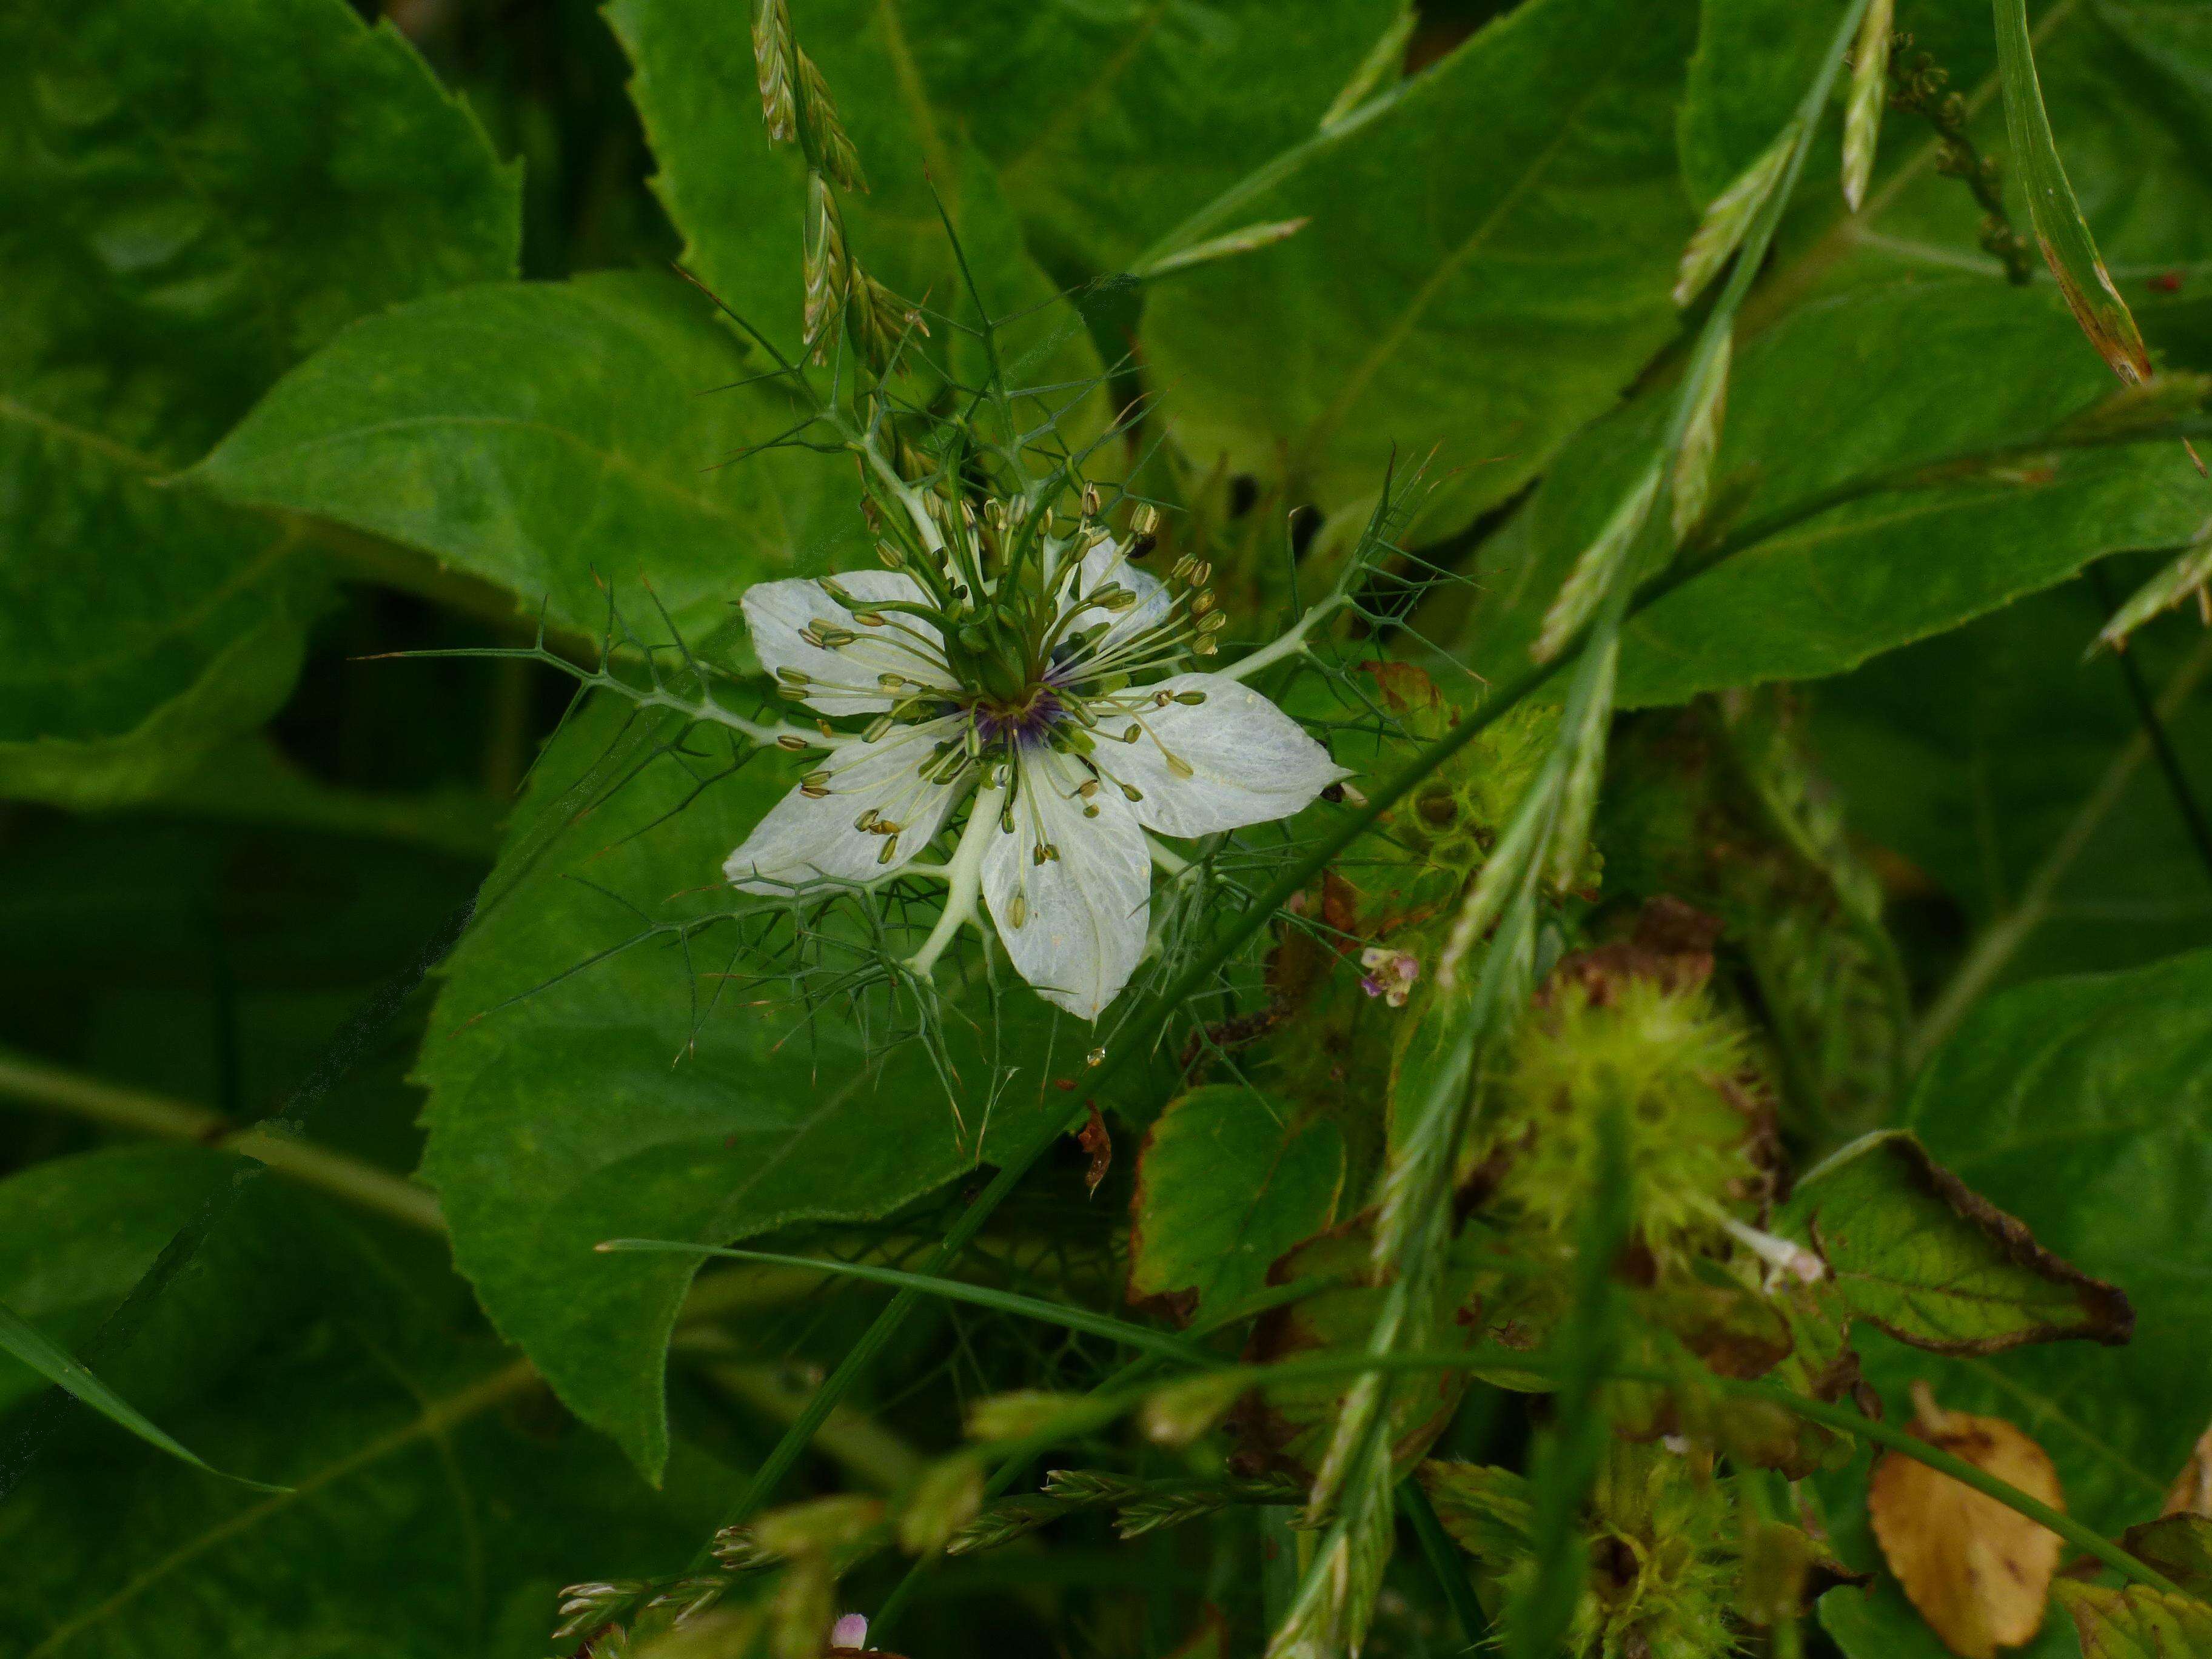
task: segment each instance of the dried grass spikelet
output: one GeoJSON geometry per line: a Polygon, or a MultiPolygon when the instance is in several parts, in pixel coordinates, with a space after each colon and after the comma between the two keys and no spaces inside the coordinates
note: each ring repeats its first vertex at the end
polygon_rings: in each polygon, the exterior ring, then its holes
{"type": "MultiPolygon", "coordinates": [[[[2003,1504],[1918,1462],[1894,1451],[1885,1453],[1875,1468],[1868,1488],[1871,1525],[1887,1560],[1912,1604],[1948,1648],[1965,1659],[1991,1659],[1998,1649],[2027,1644],[2039,1629],[2063,1546],[2057,1535],[2003,1504]]],[[[2056,1508],[2063,1506],[2057,1477],[2050,1459],[2033,1439],[2003,1419],[1944,1411],[1922,1382],[1914,1382],[1915,1434],[2056,1508]]]]}

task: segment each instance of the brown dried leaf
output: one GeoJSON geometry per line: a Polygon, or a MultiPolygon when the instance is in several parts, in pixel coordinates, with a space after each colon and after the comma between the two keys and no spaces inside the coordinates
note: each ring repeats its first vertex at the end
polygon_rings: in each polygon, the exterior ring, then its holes
{"type": "Polygon", "coordinates": [[[1094,1194],[1107,1175],[1113,1158],[1113,1142],[1102,1115],[1096,1103],[1086,1103],[1088,1120],[1077,1136],[1079,1147],[1090,1157],[1085,1176],[1086,1191],[1094,1194]]]}
{"type": "MultiPolygon", "coordinates": [[[[1875,1467],[1869,1487],[1869,1517],[1884,1555],[1912,1604],[1947,1646],[1964,1659],[1991,1659],[1998,1648],[2024,1644],[2039,1629],[2063,1547],[2058,1536],[1996,1501],[1904,1455],[1888,1451],[1875,1467]]],[[[1915,1434],[1929,1443],[2000,1478],[2056,1509],[2063,1506],[2059,1484],[2051,1460],[2033,1439],[2003,1419],[1943,1411],[1922,1383],[1915,1383],[1915,1434]]]]}
{"type": "Polygon", "coordinates": [[[2197,1442],[2191,1455],[2168,1491],[2160,1512],[2162,1516],[2190,1515],[2212,1518],[2212,1428],[2208,1428],[2197,1442]]]}

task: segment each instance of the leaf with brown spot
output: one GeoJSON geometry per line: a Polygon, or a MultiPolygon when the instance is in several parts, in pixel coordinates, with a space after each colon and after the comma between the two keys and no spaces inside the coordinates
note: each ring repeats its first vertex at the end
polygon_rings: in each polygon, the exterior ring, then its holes
{"type": "MultiPolygon", "coordinates": [[[[2026,1644],[2039,1629],[2063,1546],[2057,1535],[2003,1504],[1899,1452],[1890,1451],[1875,1464],[1867,1497],[1873,1529],[1885,1558],[1914,1607],[1949,1650],[1966,1659],[1991,1659],[1997,1649],[2026,1644]]],[[[1922,1383],[1916,1382],[1914,1431],[1920,1438],[2021,1489],[2054,1508],[2063,1507],[2057,1477],[2049,1457],[2032,1438],[2003,1419],[1943,1411],[1922,1383]]]]}
{"type": "Polygon", "coordinates": [[[2160,1520],[2130,1528],[2121,1540],[2124,1548],[2174,1583],[2193,1594],[2212,1601],[2212,1520],[2193,1514],[2170,1514],[2160,1520]]]}
{"type": "Polygon", "coordinates": [[[2133,1310],[2118,1288],[2082,1273],[2036,1243],[2026,1225],[1980,1197],[1927,1154],[1914,1136],[1886,1131],[1848,1146],[1807,1176],[1776,1221],[1776,1231],[1820,1249],[1846,1311],[1917,1347],[1951,1354],[1984,1355],[2029,1343],[2076,1338],[2123,1344],[2133,1330],[2133,1310]]]}
{"type": "Polygon", "coordinates": [[[2118,1589],[2069,1582],[2059,1586],[2058,1596],[2074,1620],[2085,1659],[2204,1659],[2212,1655],[2212,1604],[2139,1586],[2118,1589]]]}

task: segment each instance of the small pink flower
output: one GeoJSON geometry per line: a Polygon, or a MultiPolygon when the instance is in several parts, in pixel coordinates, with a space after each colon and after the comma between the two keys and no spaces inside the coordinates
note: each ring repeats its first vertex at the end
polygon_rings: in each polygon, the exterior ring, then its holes
{"type": "Polygon", "coordinates": [[[866,1647],[868,1624],[866,1615],[859,1613],[847,1613],[838,1618],[831,1627],[828,1645],[831,1649],[863,1650],[866,1647]]]}
{"type": "Polygon", "coordinates": [[[1367,972],[1359,983],[1369,997],[1381,996],[1390,1007],[1404,1007],[1420,972],[1419,960],[1413,954],[1385,947],[1370,947],[1362,951],[1360,963],[1367,972]]]}

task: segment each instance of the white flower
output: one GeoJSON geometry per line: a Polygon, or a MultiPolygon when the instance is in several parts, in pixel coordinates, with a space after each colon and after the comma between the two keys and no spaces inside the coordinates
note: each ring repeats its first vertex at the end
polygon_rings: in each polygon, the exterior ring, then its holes
{"type": "Polygon", "coordinates": [[[967,803],[968,819],[948,863],[921,867],[950,883],[945,917],[911,964],[924,974],[981,898],[1018,971],[1051,1002],[1091,1019],[1123,988],[1146,948],[1153,851],[1146,833],[1189,838],[1293,815],[1345,773],[1302,727],[1231,673],[1176,672],[1193,656],[1212,657],[1223,619],[1206,584],[1211,568],[1184,558],[1164,585],[1131,562],[1148,532],[1119,542],[1086,518],[1069,536],[1053,534],[1050,515],[1014,501],[983,516],[915,508],[916,537],[884,543],[887,570],[756,585],[742,599],[757,654],[786,693],[822,716],[821,761],[729,856],[724,872],[742,890],[784,894],[825,883],[867,884],[905,870],[967,803]]]}

